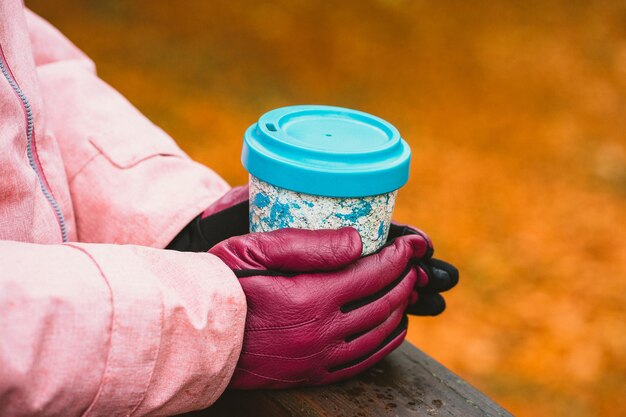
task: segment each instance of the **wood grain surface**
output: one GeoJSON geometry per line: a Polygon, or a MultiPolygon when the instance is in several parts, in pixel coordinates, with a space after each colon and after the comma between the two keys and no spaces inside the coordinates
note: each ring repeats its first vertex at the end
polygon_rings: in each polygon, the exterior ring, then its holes
{"type": "Polygon", "coordinates": [[[296,417],[319,417],[324,416],[345,417],[394,416],[461,416],[465,417],[484,416],[512,416],[508,412],[430,357],[406,341],[402,346],[373,368],[358,377],[346,382],[323,387],[270,391],[227,391],[218,402],[208,409],[186,414],[185,417],[296,417]]]}

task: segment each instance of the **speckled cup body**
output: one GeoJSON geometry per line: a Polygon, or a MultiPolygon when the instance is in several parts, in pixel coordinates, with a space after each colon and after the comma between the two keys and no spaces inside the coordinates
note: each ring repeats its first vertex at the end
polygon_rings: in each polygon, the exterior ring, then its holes
{"type": "Polygon", "coordinates": [[[397,191],[372,196],[343,198],[320,196],[297,192],[275,186],[250,175],[249,187],[250,193],[250,232],[265,232],[284,228],[313,229],[336,229],[347,226],[351,226],[357,229],[361,236],[363,243],[363,255],[373,253],[385,243],[388,234],[397,191]]]}

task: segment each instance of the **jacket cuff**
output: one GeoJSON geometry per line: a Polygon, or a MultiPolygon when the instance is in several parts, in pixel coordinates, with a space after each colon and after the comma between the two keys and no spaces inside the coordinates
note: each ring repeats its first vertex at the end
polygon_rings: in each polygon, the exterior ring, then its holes
{"type": "MultiPolygon", "coordinates": [[[[136,263],[120,259],[116,262],[110,262],[106,253],[81,244],[67,244],[84,253],[93,261],[111,291],[112,315],[103,376],[95,397],[84,415],[131,415],[142,401],[148,388],[159,352],[163,315],[163,309],[161,295],[157,286],[148,280],[142,279],[146,274],[136,263]]],[[[125,254],[117,253],[123,258],[125,254]]]]}
{"type": "Polygon", "coordinates": [[[109,345],[105,369],[97,394],[85,415],[143,415],[147,414],[172,415],[209,406],[220,396],[230,381],[240,354],[243,338],[246,310],[245,295],[232,271],[217,258],[207,253],[184,253],[134,246],[70,244],[88,255],[97,266],[111,289],[112,299],[112,319],[109,345]]]}

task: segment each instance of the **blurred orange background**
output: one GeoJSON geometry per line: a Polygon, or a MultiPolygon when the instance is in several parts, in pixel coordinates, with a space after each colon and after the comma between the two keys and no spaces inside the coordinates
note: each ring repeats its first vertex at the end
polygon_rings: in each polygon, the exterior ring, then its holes
{"type": "Polygon", "coordinates": [[[626,2],[516,1],[496,2],[456,1],[360,0],[325,2],[308,0],[236,1],[110,1],[27,0],[27,5],[54,24],[97,62],[100,76],[115,87],[151,119],[170,133],[192,157],[215,169],[232,184],[245,183],[247,176],[239,161],[243,131],[264,112],[284,105],[316,103],[351,107],[379,115],[396,126],[413,148],[411,181],[400,191],[395,218],[424,228],[434,240],[438,256],[460,266],[461,285],[448,296],[448,310],[441,317],[412,319],[409,340],[519,416],[626,416],[626,246],[624,239],[626,219],[626,2]]]}

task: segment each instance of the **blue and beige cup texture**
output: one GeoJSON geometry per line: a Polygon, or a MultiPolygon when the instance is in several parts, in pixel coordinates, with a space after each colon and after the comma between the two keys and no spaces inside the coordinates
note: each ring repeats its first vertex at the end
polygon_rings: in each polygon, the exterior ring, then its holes
{"type": "Polygon", "coordinates": [[[265,232],[283,228],[316,229],[334,229],[351,226],[357,229],[363,241],[363,255],[373,253],[386,242],[397,192],[408,180],[411,151],[395,127],[381,118],[359,111],[338,107],[314,105],[300,105],[275,109],[265,114],[245,132],[241,162],[250,174],[250,232],[265,232]]]}

